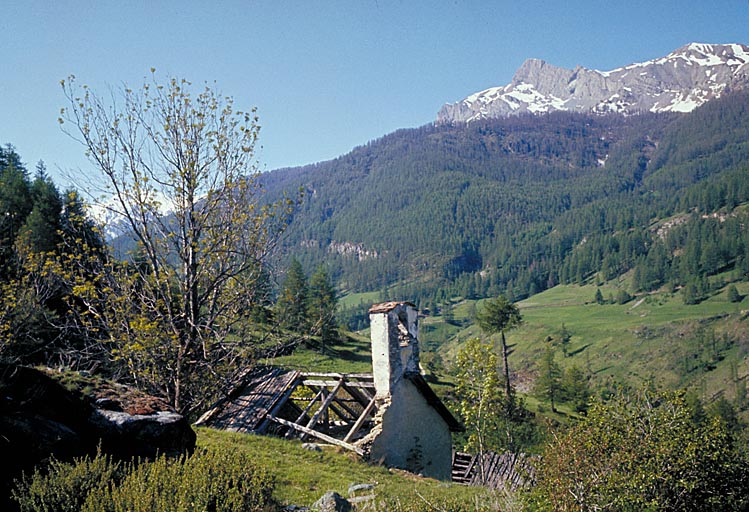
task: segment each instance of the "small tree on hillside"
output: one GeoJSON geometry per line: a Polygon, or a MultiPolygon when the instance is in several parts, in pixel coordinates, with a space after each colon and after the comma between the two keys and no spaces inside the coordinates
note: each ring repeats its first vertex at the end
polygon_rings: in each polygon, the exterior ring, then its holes
{"type": "Polygon", "coordinates": [[[561,393],[562,375],[562,371],[559,365],[554,359],[555,353],[551,347],[547,347],[539,366],[539,374],[535,384],[536,391],[541,397],[550,401],[552,411],[556,413],[556,402],[559,398],[561,393]]]}
{"type": "Polygon", "coordinates": [[[481,330],[490,335],[500,333],[502,353],[505,385],[505,389],[508,400],[512,397],[512,392],[508,362],[508,349],[505,336],[505,330],[513,328],[522,323],[522,318],[516,305],[503,296],[499,296],[498,298],[486,300],[482,308],[478,313],[476,318],[481,330]]]}
{"type": "Polygon", "coordinates": [[[601,288],[597,288],[595,293],[594,300],[597,304],[602,305],[605,301],[602,293],[600,289],[601,288]]]}
{"type": "Polygon", "coordinates": [[[727,296],[728,300],[732,303],[741,302],[742,298],[738,291],[738,290],[735,285],[731,284],[727,289],[727,296]]]}

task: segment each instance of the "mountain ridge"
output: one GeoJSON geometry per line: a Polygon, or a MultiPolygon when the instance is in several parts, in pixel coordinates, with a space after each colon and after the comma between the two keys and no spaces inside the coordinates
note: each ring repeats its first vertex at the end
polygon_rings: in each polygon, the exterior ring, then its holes
{"type": "MultiPolygon", "coordinates": [[[[505,293],[520,299],[559,283],[582,282],[599,272],[606,280],[641,266],[642,290],[671,280],[681,286],[687,274],[709,275],[726,264],[738,266],[737,248],[727,248],[719,258],[704,254],[710,265],[694,266],[677,277],[649,270],[665,268],[660,262],[649,263],[646,257],[660,241],[649,229],[660,220],[697,211],[708,214],[749,200],[749,181],[745,170],[749,155],[749,89],[726,94],[688,114],[666,113],[627,116],[555,111],[544,115],[522,115],[464,123],[431,124],[386,135],[332,161],[264,174],[260,179],[271,201],[285,191],[305,189],[304,199],[294,214],[283,242],[284,253],[294,255],[308,271],[324,263],[333,279],[344,292],[387,291],[387,297],[440,301],[443,296],[485,297],[505,293]],[[376,257],[361,257],[365,250],[376,257]]],[[[681,240],[675,246],[652,256],[676,258],[681,240]]],[[[723,230],[729,223],[713,226],[723,230]]]]}
{"type": "Polygon", "coordinates": [[[437,123],[466,122],[530,113],[544,113],[558,110],[579,112],[635,114],[641,112],[688,112],[729,90],[746,88],[749,84],[749,46],[737,43],[721,44],[690,43],[677,49],[663,57],[631,64],[608,71],[591,70],[581,66],[571,69],[554,66],[540,59],[527,59],[516,72],[511,82],[504,86],[490,88],[473,94],[458,102],[444,105],[437,114],[437,123]]]}

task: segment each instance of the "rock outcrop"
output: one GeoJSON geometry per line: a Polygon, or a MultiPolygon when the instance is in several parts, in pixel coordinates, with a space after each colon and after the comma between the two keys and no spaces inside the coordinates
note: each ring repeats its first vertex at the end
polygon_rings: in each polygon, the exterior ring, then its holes
{"type": "Polygon", "coordinates": [[[103,452],[120,459],[135,457],[152,457],[158,454],[176,455],[194,450],[196,437],[187,420],[163,401],[128,387],[94,379],[87,379],[76,373],[62,374],[54,371],[23,367],[1,367],[0,372],[0,452],[4,458],[0,469],[0,481],[8,485],[24,471],[29,471],[36,465],[52,457],[63,460],[94,453],[99,446],[103,452]]]}
{"type": "Polygon", "coordinates": [[[579,66],[572,70],[554,66],[538,59],[529,59],[518,69],[510,84],[502,87],[495,87],[476,93],[457,103],[444,105],[438,114],[437,122],[465,122],[489,118],[496,118],[525,113],[543,113],[557,110],[583,112],[634,114],[640,112],[688,112],[728,90],[746,88],[749,84],[749,47],[739,44],[707,44],[693,43],[678,49],[664,57],[607,71],[592,70],[579,66]]]}

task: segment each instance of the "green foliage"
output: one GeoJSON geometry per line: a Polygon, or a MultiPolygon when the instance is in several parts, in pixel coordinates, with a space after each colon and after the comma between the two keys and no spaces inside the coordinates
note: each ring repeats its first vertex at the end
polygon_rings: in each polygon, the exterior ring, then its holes
{"type": "Polygon", "coordinates": [[[0,147],[0,267],[3,276],[9,277],[15,275],[13,271],[14,244],[20,230],[33,207],[33,203],[27,171],[23,166],[19,156],[11,145],[4,148],[0,147]]]}
{"type": "Polygon", "coordinates": [[[493,347],[477,338],[468,339],[459,352],[454,363],[455,381],[455,395],[461,417],[466,427],[465,450],[473,453],[514,451],[518,452],[527,449],[538,442],[538,433],[532,413],[526,410],[522,401],[516,398],[514,392],[507,394],[501,378],[498,372],[497,359],[493,347]]]}
{"type": "Polygon", "coordinates": [[[306,275],[301,264],[296,258],[292,258],[276,304],[276,316],[278,317],[280,325],[295,332],[306,333],[309,327],[309,319],[307,315],[309,298],[309,288],[306,275]]]}
{"type": "Polygon", "coordinates": [[[72,463],[62,462],[53,458],[44,472],[37,467],[32,475],[25,475],[21,480],[16,482],[16,486],[12,493],[12,498],[17,504],[20,512],[80,512],[91,493],[104,492],[110,484],[122,478],[124,468],[106,455],[97,454],[94,458],[88,456],[77,459],[72,463]]]}
{"type": "Polygon", "coordinates": [[[36,178],[30,182],[18,156],[10,146],[6,149],[0,148],[0,271],[0,359],[25,364],[56,364],[60,359],[73,366],[81,359],[91,360],[102,353],[96,350],[83,351],[76,343],[81,337],[80,324],[75,321],[80,305],[72,304],[70,300],[73,290],[70,277],[76,272],[77,264],[89,258],[89,243],[98,246],[98,258],[104,255],[104,244],[90,220],[86,220],[82,202],[75,203],[69,199],[78,195],[71,190],[64,200],[46,173],[43,162],[38,163],[36,178]]]}
{"type": "Polygon", "coordinates": [[[254,153],[260,126],[254,109],[236,111],[233,100],[208,86],[197,88],[184,79],[170,78],[160,83],[152,69],[152,77],[135,90],[124,85],[102,97],[86,86],[78,86],[73,76],[60,82],[68,105],[61,110],[60,123],[83,147],[111,200],[107,208],[127,223],[128,234],[136,244],[130,263],[124,266],[112,261],[102,267],[98,283],[75,281],[76,300],[88,309],[79,319],[89,322],[85,333],[98,340],[106,339],[121,372],[126,372],[132,382],[168,400],[178,411],[192,415],[209,402],[217,392],[253,359],[253,326],[249,320],[264,303],[263,293],[267,288],[267,267],[270,250],[285,227],[294,202],[285,196],[269,203],[262,195],[254,153]]]}
{"type": "Polygon", "coordinates": [[[596,288],[596,293],[594,297],[594,301],[598,304],[600,305],[604,304],[604,299],[602,294],[600,288],[596,288]]]}
{"type": "Polygon", "coordinates": [[[135,463],[120,463],[100,454],[93,458],[87,457],[68,463],[53,461],[46,473],[37,471],[17,484],[13,497],[22,512],[52,511],[129,512],[150,512],[156,510],[168,512],[207,511],[260,511],[271,510],[273,505],[272,495],[275,483],[272,476],[246,453],[212,448],[178,459],[172,459],[162,456],[153,461],[142,461],[135,463]]]}
{"type": "Polygon", "coordinates": [[[746,267],[746,214],[734,219],[734,209],[749,200],[749,158],[747,93],[737,92],[712,101],[688,115],[593,116],[558,113],[542,116],[523,116],[466,124],[429,126],[395,132],[327,163],[273,172],[262,177],[272,194],[301,187],[313,192],[295,215],[288,237],[288,248],[309,269],[324,262],[341,288],[357,292],[389,289],[394,297],[438,304],[451,297],[478,298],[503,294],[515,301],[559,284],[582,284],[592,279],[610,280],[634,271],[633,291],[651,291],[665,285],[682,286],[691,279],[746,267]],[[342,248],[331,255],[330,247],[342,248]]]}
{"type": "Polygon", "coordinates": [[[727,287],[727,297],[729,302],[734,303],[741,302],[742,298],[737,289],[735,285],[732,284],[727,287]]]}
{"type": "Polygon", "coordinates": [[[728,510],[740,510],[749,505],[749,474],[746,461],[738,450],[725,424],[716,418],[698,425],[692,421],[693,415],[682,394],[667,393],[659,394],[644,391],[632,397],[619,396],[606,403],[595,403],[582,421],[565,432],[557,433],[545,451],[536,473],[538,483],[528,499],[532,510],[728,510]]]}
{"type": "Polygon", "coordinates": [[[517,326],[522,323],[522,318],[516,305],[511,303],[504,295],[499,297],[485,301],[481,310],[477,313],[476,320],[480,328],[485,332],[489,334],[494,334],[499,333],[517,326]]]}
{"type": "Polygon", "coordinates": [[[574,365],[565,370],[561,379],[561,399],[572,403],[574,410],[579,413],[586,413],[588,409],[591,392],[588,378],[582,370],[574,365]]]}
{"type": "Polygon", "coordinates": [[[336,293],[329,276],[325,268],[320,266],[310,278],[309,287],[308,313],[311,324],[311,334],[320,336],[321,344],[320,349],[322,353],[326,346],[335,341],[338,335],[337,329],[336,314],[337,304],[336,293]]]}
{"type": "Polygon", "coordinates": [[[624,289],[620,289],[617,293],[616,298],[616,302],[621,305],[625,304],[628,302],[632,299],[631,295],[625,290],[624,289]]]}
{"type": "Polygon", "coordinates": [[[511,303],[506,297],[501,295],[496,298],[485,301],[482,310],[478,311],[476,316],[476,320],[480,328],[486,333],[491,334],[500,333],[504,376],[505,392],[509,401],[513,393],[510,378],[510,373],[508,359],[508,349],[505,336],[505,330],[511,329],[518,326],[522,323],[522,317],[516,305],[511,303]]]}
{"type": "Polygon", "coordinates": [[[497,371],[497,360],[492,347],[475,337],[465,342],[455,361],[456,381],[455,393],[460,405],[460,412],[467,429],[467,438],[465,450],[476,453],[491,451],[503,452],[507,448],[507,441],[504,437],[504,415],[506,398],[503,394],[500,376],[497,371]]]}
{"type": "Polygon", "coordinates": [[[555,352],[551,347],[547,347],[541,360],[539,366],[539,372],[538,377],[535,382],[535,390],[537,394],[550,402],[552,411],[556,413],[556,404],[562,392],[562,379],[563,373],[561,368],[558,363],[554,360],[555,352]]]}

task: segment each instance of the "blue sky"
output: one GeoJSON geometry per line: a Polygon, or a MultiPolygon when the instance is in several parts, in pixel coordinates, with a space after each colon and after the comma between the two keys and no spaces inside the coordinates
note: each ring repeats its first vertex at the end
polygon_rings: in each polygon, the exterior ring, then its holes
{"type": "Polygon", "coordinates": [[[690,42],[749,44],[749,0],[677,1],[666,0],[466,1],[345,0],[341,1],[131,1],[6,1],[1,16],[0,144],[12,143],[31,169],[42,158],[56,182],[65,186],[64,172],[91,172],[80,145],[62,133],[55,119],[65,102],[58,82],[72,73],[100,93],[124,83],[136,87],[154,66],[161,77],[176,76],[198,83],[213,82],[241,108],[257,106],[262,126],[258,161],[267,170],[328,160],[397,129],[420,126],[433,121],[443,102],[455,102],[478,90],[506,84],[526,58],[540,58],[560,67],[582,66],[604,70],[658,57],[690,42]]]}

